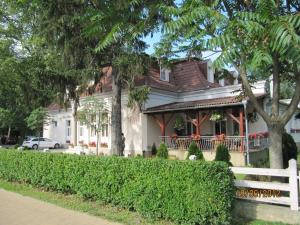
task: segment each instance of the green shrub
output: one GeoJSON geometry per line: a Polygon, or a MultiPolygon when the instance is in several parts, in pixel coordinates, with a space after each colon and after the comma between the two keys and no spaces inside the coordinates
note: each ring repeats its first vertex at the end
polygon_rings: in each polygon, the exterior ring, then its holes
{"type": "Polygon", "coordinates": [[[297,146],[292,136],[289,134],[285,132],[284,131],[282,138],[282,146],[283,162],[283,166],[284,168],[288,168],[288,161],[293,158],[297,160],[297,146]]]}
{"type": "Polygon", "coordinates": [[[160,218],[166,219],[183,224],[231,224],[231,213],[235,190],[233,183],[233,174],[224,162],[203,162],[179,161],[156,159],[113,157],[80,156],[76,155],[46,153],[25,151],[0,150],[0,178],[12,181],[25,182],[34,186],[64,193],[71,193],[79,195],[87,199],[99,201],[134,210],[147,217],[155,219],[160,218]]]}
{"type": "Polygon", "coordinates": [[[155,144],[154,142],[151,148],[152,155],[154,155],[154,157],[157,153],[157,149],[155,144]]]}
{"type": "Polygon", "coordinates": [[[232,162],[231,164],[230,159],[231,157],[228,149],[225,145],[221,144],[217,146],[216,152],[215,161],[222,161],[226,162],[229,166],[232,166],[232,162]]]}
{"type": "Polygon", "coordinates": [[[193,141],[192,141],[188,149],[188,154],[187,159],[189,159],[189,156],[194,155],[195,155],[197,160],[204,160],[204,157],[202,151],[198,148],[197,144],[193,141]]]}
{"type": "Polygon", "coordinates": [[[164,144],[166,143],[161,143],[157,151],[157,155],[156,156],[160,158],[164,158],[167,159],[168,157],[168,150],[166,145],[164,144]]]}
{"type": "Polygon", "coordinates": [[[15,144],[17,145],[13,145],[15,146],[12,148],[17,149],[21,146],[19,144],[15,144]]]}

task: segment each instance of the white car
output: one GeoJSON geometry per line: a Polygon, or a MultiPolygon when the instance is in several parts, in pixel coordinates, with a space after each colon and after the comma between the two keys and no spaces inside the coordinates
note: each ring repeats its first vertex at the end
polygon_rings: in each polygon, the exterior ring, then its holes
{"type": "Polygon", "coordinates": [[[31,137],[24,141],[22,145],[24,147],[28,147],[36,150],[40,148],[40,149],[47,148],[54,148],[56,149],[60,147],[60,145],[57,141],[46,138],[40,137],[41,138],[35,137],[31,137]]]}

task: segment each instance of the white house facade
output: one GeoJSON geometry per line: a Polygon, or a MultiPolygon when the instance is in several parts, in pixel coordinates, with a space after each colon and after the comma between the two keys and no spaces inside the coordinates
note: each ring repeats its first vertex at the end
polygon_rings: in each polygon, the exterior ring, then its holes
{"type": "MultiPolygon", "coordinates": [[[[193,139],[203,151],[212,152],[216,144],[222,141],[228,146],[232,153],[237,152],[242,153],[254,151],[263,148],[266,144],[268,128],[262,118],[258,115],[248,99],[240,96],[241,86],[238,82],[237,77],[233,76],[231,80],[215,80],[210,62],[193,59],[176,62],[173,66],[162,73],[159,69],[151,69],[143,79],[137,81],[137,85],[145,85],[150,86],[151,90],[148,98],[141,110],[136,107],[132,108],[127,107],[128,96],[126,90],[122,93],[122,129],[125,136],[125,154],[138,155],[150,151],[154,142],[158,147],[161,142],[166,142],[170,154],[174,153],[174,158],[184,158],[188,146],[193,139]],[[179,130],[174,128],[177,121],[181,121],[181,126],[179,130]]],[[[74,120],[71,109],[64,110],[54,104],[48,108],[52,122],[44,127],[44,137],[56,139],[63,144],[82,145],[92,146],[96,139],[95,132],[78,122],[77,127],[77,137],[78,143],[72,143],[74,120]]],[[[111,68],[105,68],[103,77],[96,89],[95,97],[104,100],[111,108],[111,68]]],[[[266,81],[259,81],[253,85],[253,91],[259,102],[267,111],[270,106],[270,100],[266,81]]],[[[108,112],[108,123],[103,126],[100,137],[100,152],[104,154],[110,154],[111,138],[110,115],[108,112]]],[[[287,132],[292,134],[296,141],[300,143],[300,123],[297,111],[286,126],[287,132]]],[[[286,106],[287,102],[282,100],[281,105],[282,111],[286,106]]]]}

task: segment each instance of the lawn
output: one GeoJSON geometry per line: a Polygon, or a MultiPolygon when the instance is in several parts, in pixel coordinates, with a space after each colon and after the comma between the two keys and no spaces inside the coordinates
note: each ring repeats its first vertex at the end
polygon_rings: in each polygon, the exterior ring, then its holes
{"type": "MultiPolygon", "coordinates": [[[[90,201],[85,200],[75,195],[66,195],[59,193],[46,191],[41,189],[35,188],[29,185],[25,184],[13,183],[2,180],[0,180],[0,188],[10,191],[18,193],[22,195],[27,196],[50,203],[66,208],[87,213],[91,215],[98,216],[112,221],[119,222],[124,224],[155,225],[175,225],[174,223],[167,221],[152,221],[141,217],[138,213],[134,212],[124,209],[109,205],[105,205],[100,202],[90,201]]],[[[238,225],[285,225],[282,223],[272,223],[264,221],[254,220],[256,221],[250,221],[240,218],[235,220],[233,224],[238,225]]]]}

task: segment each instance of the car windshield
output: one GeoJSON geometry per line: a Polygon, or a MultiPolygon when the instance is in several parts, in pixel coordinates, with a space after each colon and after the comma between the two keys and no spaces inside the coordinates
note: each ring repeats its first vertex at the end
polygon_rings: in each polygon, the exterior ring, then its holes
{"type": "Polygon", "coordinates": [[[34,138],[36,137],[34,137],[28,136],[24,138],[25,141],[29,141],[33,139],[34,138]]]}

